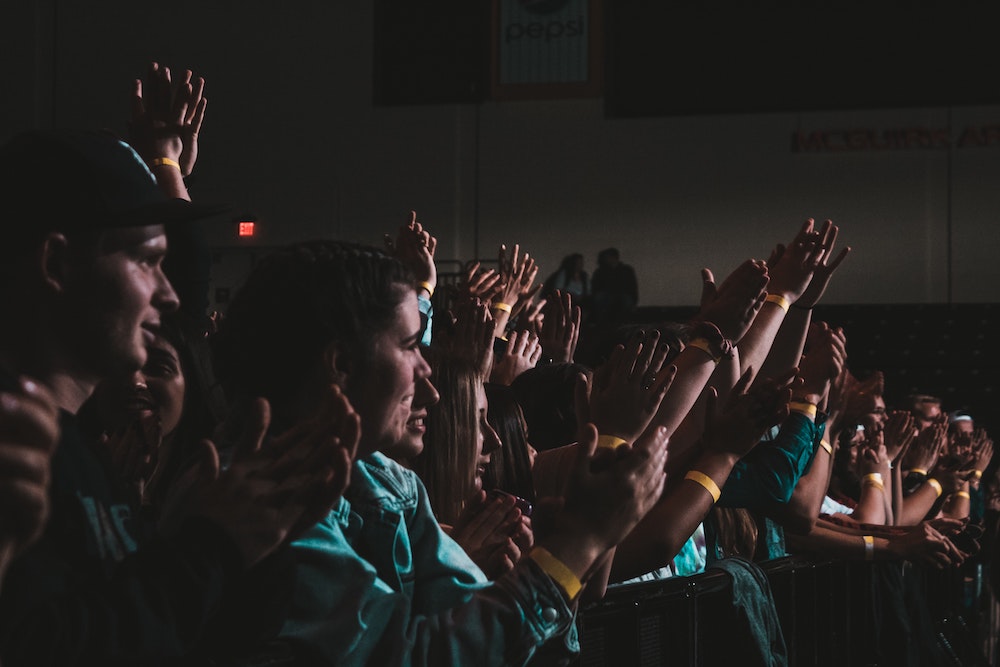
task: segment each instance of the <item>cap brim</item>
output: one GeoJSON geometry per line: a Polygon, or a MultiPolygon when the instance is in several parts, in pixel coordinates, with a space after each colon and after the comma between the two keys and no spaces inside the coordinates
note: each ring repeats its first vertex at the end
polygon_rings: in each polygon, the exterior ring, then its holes
{"type": "Polygon", "coordinates": [[[232,211],[233,207],[228,204],[195,203],[180,199],[172,199],[130,210],[121,214],[108,226],[119,227],[129,227],[172,224],[204,220],[222,215],[232,211]]]}

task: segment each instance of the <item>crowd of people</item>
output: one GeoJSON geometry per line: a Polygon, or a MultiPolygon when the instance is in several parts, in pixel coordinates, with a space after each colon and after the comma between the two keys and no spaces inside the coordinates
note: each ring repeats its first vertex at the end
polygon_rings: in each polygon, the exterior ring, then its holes
{"type": "MultiPolygon", "coordinates": [[[[747,259],[722,281],[703,269],[699,313],[685,322],[631,322],[638,295],[633,271],[610,248],[589,285],[580,257],[568,258],[542,292],[537,262],[517,245],[503,246],[495,270],[474,263],[455,287],[439,290],[433,230],[412,213],[380,247],[328,239],[294,242],[258,262],[223,313],[206,313],[208,270],[199,224],[220,209],[191,200],[185,182],[197,163],[197,143],[207,104],[202,79],[155,64],[135,85],[129,137],[82,129],[23,131],[0,148],[0,214],[8,234],[0,250],[0,308],[8,315],[0,331],[0,659],[3,665],[261,665],[262,655],[300,665],[567,664],[579,657],[579,611],[614,587],[667,577],[691,576],[719,564],[744,571],[784,554],[890,563],[882,575],[907,587],[905,564],[956,569],[975,557],[989,564],[999,498],[992,438],[966,414],[949,414],[934,396],[914,396],[907,405],[885,406],[883,375],[854,376],[845,331],[812,315],[851,249],[838,247],[839,225],[810,219],[768,248],[747,239],[747,259]],[[587,365],[575,356],[582,332],[580,300],[590,288],[595,306],[619,322],[587,365]],[[621,298],[601,300],[607,282],[621,298]]],[[[934,648],[915,620],[877,664],[934,664],[934,648]]],[[[768,640],[766,664],[786,664],[780,631],[768,640]]]]}

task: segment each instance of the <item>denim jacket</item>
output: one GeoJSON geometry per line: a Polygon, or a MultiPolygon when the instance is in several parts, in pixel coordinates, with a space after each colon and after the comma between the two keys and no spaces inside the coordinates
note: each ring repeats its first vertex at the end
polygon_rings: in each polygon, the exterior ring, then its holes
{"type": "Polygon", "coordinates": [[[500,665],[525,663],[542,643],[561,634],[568,650],[578,651],[574,614],[558,586],[531,560],[525,557],[511,573],[490,583],[461,547],[442,531],[431,510],[425,488],[416,475],[377,452],[354,464],[350,489],[328,516],[292,545],[299,569],[291,613],[281,633],[315,661],[333,665],[377,664],[382,665],[500,665]]]}

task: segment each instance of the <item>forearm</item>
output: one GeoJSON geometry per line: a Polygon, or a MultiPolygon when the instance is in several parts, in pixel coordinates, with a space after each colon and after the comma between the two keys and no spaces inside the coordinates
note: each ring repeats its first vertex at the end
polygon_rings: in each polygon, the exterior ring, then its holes
{"type": "Polygon", "coordinates": [[[767,301],[762,306],[747,332],[739,342],[738,347],[740,355],[741,373],[752,367],[756,378],[770,350],[785,316],[785,310],[778,304],[767,301]]]}
{"type": "Polygon", "coordinates": [[[970,516],[971,502],[969,488],[969,483],[965,482],[961,486],[958,491],[949,495],[942,507],[942,514],[947,517],[957,519],[964,519],[970,516]]]}
{"type": "MultiPolygon", "coordinates": [[[[670,562],[708,514],[714,503],[714,499],[704,486],[695,481],[684,479],[667,492],[617,548],[611,572],[611,582],[624,581],[666,566],[670,562]]],[[[706,452],[697,457],[690,468],[707,476],[721,489],[737,459],[728,455],[706,452]]]]}
{"type": "Polygon", "coordinates": [[[785,316],[757,376],[766,378],[780,377],[796,366],[799,362],[804,348],[806,337],[811,319],[811,309],[797,308],[793,305],[785,316]]]}
{"type": "Polygon", "coordinates": [[[885,497],[884,490],[877,487],[871,484],[862,484],[861,491],[861,495],[852,517],[857,521],[865,524],[882,525],[886,525],[885,508],[885,497]]]}
{"type": "Polygon", "coordinates": [[[717,394],[716,405],[723,405],[739,378],[739,357],[735,348],[732,357],[722,359],[715,368],[702,391],[671,436],[670,445],[672,457],[667,466],[670,471],[678,469],[676,465],[683,461],[681,454],[696,445],[702,435],[705,422],[705,411],[708,400],[707,386],[714,388],[717,394]]]}
{"type": "Polygon", "coordinates": [[[868,560],[891,560],[899,558],[891,548],[891,543],[888,538],[865,532],[858,531],[853,534],[834,529],[826,522],[820,521],[807,536],[789,533],[785,535],[786,545],[790,552],[811,554],[817,557],[857,561],[868,560]],[[866,546],[865,536],[870,537],[870,546],[866,546]]]}
{"type": "Polygon", "coordinates": [[[930,482],[925,481],[918,489],[903,498],[901,515],[898,524],[903,526],[914,525],[922,521],[934,505],[940,494],[939,490],[940,486],[930,482]]]}
{"type": "MultiPolygon", "coordinates": [[[[710,356],[700,349],[692,347],[686,347],[675,360],[674,364],[678,371],[673,381],[650,424],[650,428],[661,426],[665,427],[671,439],[670,446],[671,457],[667,466],[668,472],[673,469],[671,463],[675,453],[691,447],[698,437],[692,439],[688,437],[675,441],[675,433],[692,409],[715,370],[716,365],[710,356]]],[[[702,420],[697,426],[697,432],[699,436],[704,423],[702,420]]]]}
{"type": "Polygon", "coordinates": [[[804,534],[809,533],[819,516],[824,498],[829,487],[833,459],[832,446],[824,439],[819,449],[815,452],[811,466],[808,472],[800,478],[787,505],[777,505],[770,514],[789,531],[804,534]],[[826,447],[832,447],[830,452],[826,447]]]}

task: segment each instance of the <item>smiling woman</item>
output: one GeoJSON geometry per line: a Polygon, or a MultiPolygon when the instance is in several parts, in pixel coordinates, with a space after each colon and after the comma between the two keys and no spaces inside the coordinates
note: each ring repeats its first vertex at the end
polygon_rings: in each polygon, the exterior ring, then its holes
{"type": "Polygon", "coordinates": [[[482,379],[477,368],[471,363],[450,357],[439,350],[431,348],[427,353],[430,362],[432,382],[441,394],[441,400],[427,411],[423,452],[409,461],[410,466],[425,485],[432,508],[439,521],[449,525],[454,524],[470,496],[482,486],[482,471],[499,442],[492,428],[488,426],[490,438],[486,444],[485,418],[486,402],[482,379]]]}
{"type": "Polygon", "coordinates": [[[210,437],[224,415],[225,405],[220,392],[216,390],[204,333],[193,321],[181,313],[166,314],[146,345],[147,358],[143,368],[133,373],[102,381],[79,413],[82,424],[91,437],[98,438],[106,445],[114,467],[127,487],[138,492],[137,502],[156,508],[162,505],[166,492],[183,469],[190,464],[196,447],[201,439],[210,437]]]}

